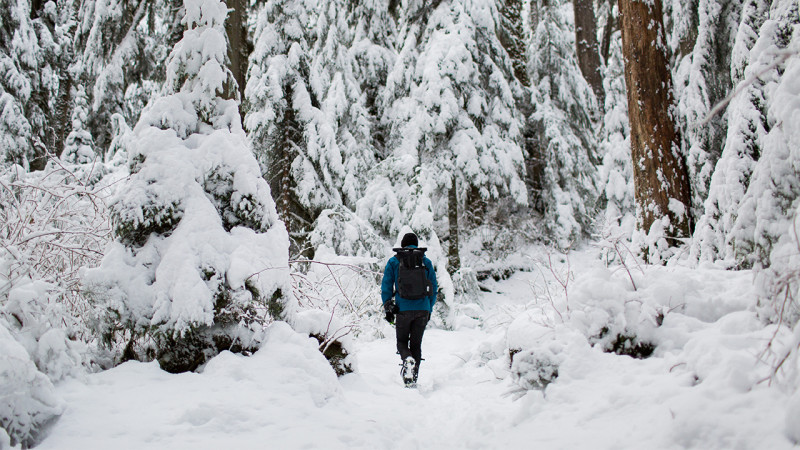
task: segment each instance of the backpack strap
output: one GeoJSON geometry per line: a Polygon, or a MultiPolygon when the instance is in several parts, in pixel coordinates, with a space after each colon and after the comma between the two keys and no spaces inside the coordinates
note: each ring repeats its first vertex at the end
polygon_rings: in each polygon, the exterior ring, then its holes
{"type": "Polygon", "coordinates": [[[421,248],[392,248],[396,252],[396,256],[402,265],[407,268],[416,268],[424,266],[424,254],[427,249],[423,247],[421,248]]]}

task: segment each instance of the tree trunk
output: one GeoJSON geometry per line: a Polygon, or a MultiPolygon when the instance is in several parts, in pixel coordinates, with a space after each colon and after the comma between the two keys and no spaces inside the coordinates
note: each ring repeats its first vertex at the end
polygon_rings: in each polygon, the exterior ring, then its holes
{"type": "MultiPolygon", "coordinates": [[[[669,223],[665,230],[668,238],[684,238],[690,236],[691,225],[688,213],[690,198],[687,170],[679,151],[679,141],[670,111],[673,105],[672,82],[667,59],[661,0],[619,0],[623,49],[628,100],[631,144],[638,227],[647,233],[655,221],[667,218],[669,223]]],[[[680,243],[674,239],[669,239],[669,246],[675,246],[680,243]]]]}
{"type": "Polygon", "coordinates": [[[601,110],[604,102],[604,93],[600,68],[599,50],[597,43],[595,13],[594,15],[593,0],[574,0],[573,4],[575,23],[576,48],[579,66],[584,77],[592,88],[598,100],[601,110]]]}
{"type": "Polygon", "coordinates": [[[71,130],[72,126],[70,119],[72,79],[65,69],[59,76],[59,96],[56,103],[55,120],[53,121],[55,125],[55,142],[53,150],[57,157],[62,157],[65,144],[65,140],[71,130]]]}
{"type": "Polygon", "coordinates": [[[525,86],[529,86],[530,83],[527,74],[525,50],[525,40],[522,17],[523,3],[521,0],[501,0],[501,26],[497,27],[496,32],[499,40],[511,59],[515,77],[525,86]]]}
{"type": "Polygon", "coordinates": [[[456,186],[456,181],[454,176],[448,194],[448,210],[449,232],[448,267],[448,271],[451,275],[460,269],[459,245],[458,224],[458,206],[456,186]]]}
{"type": "MultiPolygon", "coordinates": [[[[246,10],[247,4],[245,0],[225,0],[226,4],[230,10],[225,25],[229,43],[228,55],[230,60],[230,68],[238,85],[239,95],[240,100],[244,99],[244,94],[246,79],[246,74],[250,49],[245,28],[246,18],[246,10]]],[[[244,116],[241,106],[244,102],[240,102],[240,113],[244,116]]]]}
{"type": "Polygon", "coordinates": [[[609,5],[605,27],[603,31],[603,36],[601,46],[601,53],[604,63],[608,65],[608,60],[610,53],[610,44],[611,38],[616,27],[616,18],[614,14],[614,4],[617,0],[609,0],[608,5],[609,5]]]}

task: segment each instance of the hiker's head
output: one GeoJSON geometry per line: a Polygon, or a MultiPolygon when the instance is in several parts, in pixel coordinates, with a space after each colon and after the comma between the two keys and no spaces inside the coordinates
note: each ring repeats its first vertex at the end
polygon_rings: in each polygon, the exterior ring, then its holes
{"type": "Polygon", "coordinates": [[[406,233],[403,237],[401,243],[401,247],[407,247],[412,245],[414,246],[418,246],[418,240],[417,236],[413,233],[406,233]]]}

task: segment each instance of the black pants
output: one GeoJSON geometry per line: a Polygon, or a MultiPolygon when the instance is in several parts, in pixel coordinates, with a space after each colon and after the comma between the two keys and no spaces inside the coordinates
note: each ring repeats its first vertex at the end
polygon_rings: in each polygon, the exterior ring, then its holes
{"type": "Polygon", "coordinates": [[[412,356],[415,360],[418,367],[421,360],[421,344],[423,336],[430,314],[428,311],[423,310],[421,311],[404,311],[397,313],[396,320],[396,327],[397,349],[403,361],[409,356],[412,356]]]}

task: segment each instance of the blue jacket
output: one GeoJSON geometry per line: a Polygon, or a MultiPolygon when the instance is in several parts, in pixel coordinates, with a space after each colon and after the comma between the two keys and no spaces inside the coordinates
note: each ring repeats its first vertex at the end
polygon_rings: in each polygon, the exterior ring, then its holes
{"type": "MultiPolygon", "coordinates": [[[[394,296],[397,305],[400,311],[414,311],[425,310],[431,312],[436,300],[438,289],[435,272],[431,261],[425,256],[423,260],[426,270],[427,277],[431,282],[433,286],[433,295],[417,300],[411,300],[403,298],[395,294],[397,291],[397,284],[398,272],[400,263],[395,255],[389,259],[385,268],[381,286],[381,292],[383,305],[394,296]]],[[[408,246],[415,248],[417,246],[408,246]]]]}

